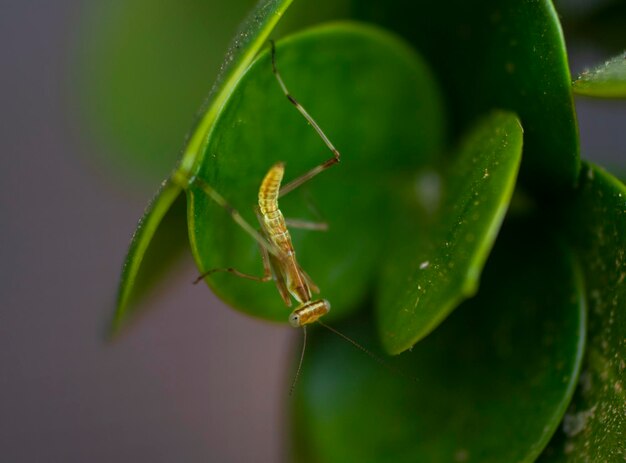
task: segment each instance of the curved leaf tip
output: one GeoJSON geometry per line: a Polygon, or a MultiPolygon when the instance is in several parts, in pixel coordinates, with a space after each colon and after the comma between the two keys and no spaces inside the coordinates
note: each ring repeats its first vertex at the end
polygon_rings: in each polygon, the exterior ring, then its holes
{"type": "Polygon", "coordinates": [[[493,244],[511,199],[520,164],[522,148],[522,129],[516,115],[506,112],[494,112],[479,123],[466,137],[450,167],[443,174],[443,201],[433,224],[425,223],[414,206],[406,211],[401,222],[397,223],[393,233],[401,235],[393,241],[379,289],[377,308],[379,327],[384,347],[390,354],[397,354],[409,348],[435,328],[461,301],[475,293],[482,268],[493,244]]]}
{"type": "Polygon", "coordinates": [[[608,98],[626,98],[626,51],[619,55],[592,69],[583,71],[573,83],[573,90],[576,94],[586,96],[608,98]]]}
{"type": "Polygon", "coordinates": [[[109,336],[113,338],[126,323],[134,312],[139,298],[155,283],[158,277],[165,272],[172,261],[187,244],[186,231],[184,198],[180,199],[181,187],[174,182],[166,180],[148,206],[133,235],[123,266],[119,284],[115,311],[109,331],[109,336]],[[145,257],[149,257],[147,266],[145,257]]]}
{"type": "MultiPolygon", "coordinates": [[[[186,246],[187,238],[183,235],[187,228],[180,214],[174,214],[173,227],[163,227],[162,221],[186,185],[186,180],[201,158],[202,149],[219,111],[229,96],[233,87],[247,68],[292,0],[260,0],[240,27],[228,51],[218,77],[212,89],[188,141],[177,168],[170,178],[165,181],[147,208],[136,229],[124,262],[118,290],[116,310],[111,324],[110,335],[114,336],[125,323],[134,309],[138,298],[155,280],[154,276],[162,271],[172,261],[168,257],[177,253],[169,251],[186,246]],[[157,231],[171,238],[154,245],[154,252],[159,256],[148,269],[142,263],[153,239],[158,236],[157,231]],[[141,287],[137,288],[137,277],[145,274],[141,287]],[[176,238],[172,238],[172,233],[177,233],[176,238]],[[179,182],[179,177],[183,178],[184,182],[179,182]]],[[[183,203],[176,211],[184,211],[183,203]]]]}

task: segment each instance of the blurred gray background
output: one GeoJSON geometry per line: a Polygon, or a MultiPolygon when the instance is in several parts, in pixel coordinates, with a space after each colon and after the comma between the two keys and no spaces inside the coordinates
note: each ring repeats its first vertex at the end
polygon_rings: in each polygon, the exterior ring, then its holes
{"type": "MultiPolygon", "coordinates": [[[[196,273],[189,255],[178,265],[169,284],[147,301],[151,312],[113,344],[104,343],[103,333],[112,313],[121,264],[134,228],[157,184],[134,186],[126,175],[104,170],[105,149],[86,139],[77,100],[76,35],[89,4],[71,0],[3,2],[0,8],[1,91],[0,154],[0,462],[236,462],[280,460],[283,450],[288,383],[286,366],[294,333],[288,326],[271,325],[241,315],[218,302],[205,285],[191,286],[196,273]]],[[[205,76],[207,90],[215,73],[205,76]]],[[[240,17],[230,19],[233,32],[240,17]]],[[[184,131],[176,135],[182,143],[184,131]]]]}
{"type": "MultiPolygon", "coordinates": [[[[290,351],[300,340],[300,332],[246,317],[222,305],[205,286],[191,286],[196,273],[189,255],[174,268],[171,279],[147,300],[151,312],[115,343],[105,344],[102,333],[111,316],[120,267],[137,221],[165,171],[124,170],[125,158],[142,139],[105,143],[119,127],[106,132],[117,114],[102,115],[92,101],[107,101],[109,95],[133,95],[133,88],[108,88],[107,64],[92,52],[102,46],[97,34],[107,27],[97,22],[106,12],[96,11],[96,4],[75,0],[0,1],[1,108],[0,137],[0,461],[12,462],[253,462],[273,462],[285,459],[290,351]]],[[[625,103],[582,100],[577,102],[584,156],[623,174],[625,103]]],[[[189,105],[197,108],[213,80],[223,51],[240,18],[253,1],[230,2],[227,14],[216,9],[227,2],[211,2],[215,16],[194,15],[201,30],[221,26],[209,42],[199,35],[196,59],[208,48],[193,82],[173,75],[173,88],[182,88],[189,105]]],[[[575,53],[571,65],[574,74],[606,57],[602,51],[575,40],[568,44],[575,53]]],[[[185,109],[172,138],[154,145],[175,157],[194,112],[185,109]]],[[[156,88],[147,110],[157,115],[169,104],[156,88]]],[[[102,2],[97,8],[123,8],[119,2],[102,2]]],[[[142,37],[150,44],[149,26],[142,37]]],[[[112,102],[116,105],[124,104],[123,98],[112,102]]],[[[168,57],[178,55],[175,47],[168,57]]]]}

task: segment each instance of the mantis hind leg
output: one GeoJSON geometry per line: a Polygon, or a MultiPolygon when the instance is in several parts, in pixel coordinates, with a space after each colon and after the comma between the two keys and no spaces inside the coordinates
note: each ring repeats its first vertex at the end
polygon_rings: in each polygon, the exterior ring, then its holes
{"type": "Polygon", "coordinates": [[[330,167],[340,162],[341,155],[320,127],[301,104],[290,94],[276,66],[276,54],[274,41],[270,41],[271,47],[271,56],[273,72],[284,94],[289,101],[302,115],[317,133],[331,152],[333,156],[321,164],[313,168],[299,177],[284,185],[280,190],[279,197],[283,196],[297,188],[330,167]]]}
{"type": "Polygon", "coordinates": [[[272,274],[270,260],[270,256],[268,252],[264,247],[260,246],[261,253],[263,262],[264,272],[263,276],[259,276],[253,275],[243,272],[231,267],[227,268],[219,268],[211,269],[201,274],[194,280],[193,284],[197,284],[211,274],[221,272],[227,272],[239,277],[255,281],[264,282],[272,281],[272,274]]]}
{"type": "Polygon", "coordinates": [[[264,269],[264,273],[261,277],[245,273],[231,267],[211,269],[201,274],[193,283],[196,284],[211,274],[219,272],[227,272],[239,277],[256,281],[265,282],[272,280],[272,271],[269,256],[281,256],[280,251],[261,233],[255,229],[242,217],[240,213],[227,202],[225,198],[209,185],[201,179],[197,177],[190,180],[182,172],[176,172],[171,179],[185,189],[194,183],[209,197],[216,203],[225,209],[236,223],[258,243],[262,257],[264,269]]]}

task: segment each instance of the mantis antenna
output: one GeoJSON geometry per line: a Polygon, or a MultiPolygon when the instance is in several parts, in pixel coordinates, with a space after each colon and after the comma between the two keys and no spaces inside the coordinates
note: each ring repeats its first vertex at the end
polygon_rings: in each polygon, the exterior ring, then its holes
{"type": "Polygon", "coordinates": [[[298,381],[302,366],[304,358],[305,353],[307,336],[306,325],[302,326],[303,330],[303,342],[301,354],[297,370],[293,381],[290,389],[289,396],[292,396],[294,390],[298,381]]]}
{"type": "Polygon", "coordinates": [[[392,373],[403,377],[411,380],[417,382],[417,379],[408,375],[402,371],[393,367],[383,360],[383,359],[367,349],[346,335],[342,333],[336,329],[326,324],[320,320],[317,320],[318,323],[330,331],[351,344],[355,347],[363,352],[379,364],[385,368],[392,373]]]}

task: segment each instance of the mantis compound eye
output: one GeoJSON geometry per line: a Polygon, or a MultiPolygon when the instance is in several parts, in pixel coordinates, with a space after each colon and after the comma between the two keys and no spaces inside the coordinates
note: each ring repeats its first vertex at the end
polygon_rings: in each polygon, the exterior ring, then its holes
{"type": "Polygon", "coordinates": [[[292,327],[297,328],[301,327],[300,322],[300,317],[297,313],[293,312],[295,313],[290,314],[289,319],[289,323],[292,327]]]}

